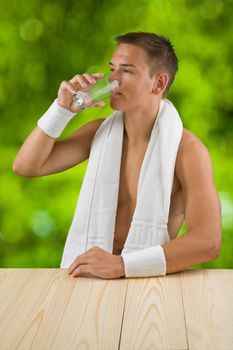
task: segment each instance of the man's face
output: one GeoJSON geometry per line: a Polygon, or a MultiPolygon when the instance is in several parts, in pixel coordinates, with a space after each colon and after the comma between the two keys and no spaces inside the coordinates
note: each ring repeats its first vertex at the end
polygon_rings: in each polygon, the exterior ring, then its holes
{"type": "Polygon", "coordinates": [[[146,108],[150,102],[154,97],[152,91],[155,79],[149,75],[150,69],[147,54],[142,48],[129,44],[120,44],[113,53],[110,63],[110,68],[112,72],[109,81],[117,80],[119,84],[118,88],[114,90],[110,98],[110,104],[113,109],[124,111],[131,110],[138,108],[146,108]]]}

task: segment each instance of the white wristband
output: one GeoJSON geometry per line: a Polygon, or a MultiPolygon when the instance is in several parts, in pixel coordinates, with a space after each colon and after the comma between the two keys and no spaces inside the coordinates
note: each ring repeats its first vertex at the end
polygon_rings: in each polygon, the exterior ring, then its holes
{"type": "Polygon", "coordinates": [[[159,245],[135,251],[122,255],[125,267],[125,277],[142,277],[151,276],[166,275],[166,261],[164,252],[163,248],[159,245]]]}
{"type": "Polygon", "coordinates": [[[37,125],[48,135],[55,138],[59,137],[66,126],[76,113],[71,112],[68,110],[58,105],[57,98],[42,117],[38,120],[37,125]]]}

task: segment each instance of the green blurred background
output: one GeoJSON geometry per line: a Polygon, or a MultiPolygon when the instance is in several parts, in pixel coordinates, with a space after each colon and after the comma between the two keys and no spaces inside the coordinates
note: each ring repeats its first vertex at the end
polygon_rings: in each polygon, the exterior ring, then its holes
{"type": "MultiPolygon", "coordinates": [[[[65,172],[40,178],[23,178],[13,173],[12,163],[22,143],[36,125],[39,118],[47,109],[55,98],[61,81],[70,78],[76,74],[88,71],[101,71],[108,72],[108,62],[115,47],[114,36],[130,31],[148,31],[167,36],[174,45],[179,61],[179,71],[167,98],[171,99],[180,113],[184,126],[200,138],[207,147],[213,162],[215,183],[221,200],[223,224],[223,239],[221,256],[213,262],[196,266],[193,268],[233,268],[233,184],[232,167],[233,132],[232,111],[233,106],[232,89],[232,1],[211,0],[173,0],[169,1],[155,0],[126,1],[122,0],[62,0],[58,1],[22,0],[0,1],[0,108],[1,112],[0,129],[0,267],[59,267],[65,239],[71,223],[84,174],[87,165],[87,161],[65,172]]],[[[71,121],[60,138],[65,137],[87,122],[99,117],[106,117],[112,112],[108,104],[104,107],[93,108],[83,112],[71,121]]],[[[184,224],[179,234],[186,232],[184,224]]]]}

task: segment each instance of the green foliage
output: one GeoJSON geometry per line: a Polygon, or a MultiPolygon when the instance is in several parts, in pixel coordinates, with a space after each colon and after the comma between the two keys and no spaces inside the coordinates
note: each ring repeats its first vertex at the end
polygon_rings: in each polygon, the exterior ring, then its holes
{"type": "MultiPolygon", "coordinates": [[[[223,237],[222,254],[218,260],[198,267],[233,268],[232,252],[233,248],[233,209],[232,114],[232,1],[210,0],[143,0],[139,1],[75,0],[32,1],[20,0],[10,1],[0,0],[1,9],[0,18],[0,107],[1,114],[0,143],[1,156],[0,167],[0,263],[2,267],[58,267],[67,233],[70,226],[87,163],[87,161],[63,173],[40,178],[28,179],[17,176],[12,170],[12,163],[22,143],[35,126],[39,117],[43,114],[54,99],[61,81],[70,78],[76,73],[97,70],[107,72],[108,62],[114,48],[114,36],[130,31],[147,31],[161,34],[169,38],[174,45],[179,59],[179,71],[168,97],[173,101],[180,113],[185,127],[199,137],[208,149],[213,162],[215,183],[221,199],[223,220],[223,237]]],[[[91,109],[74,118],[63,133],[62,138],[90,120],[100,117],[107,117],[111,111],[108,104],[105,108],[91,109]]],[[[184,225],[180,234],[185,232],[184,225]]]]}

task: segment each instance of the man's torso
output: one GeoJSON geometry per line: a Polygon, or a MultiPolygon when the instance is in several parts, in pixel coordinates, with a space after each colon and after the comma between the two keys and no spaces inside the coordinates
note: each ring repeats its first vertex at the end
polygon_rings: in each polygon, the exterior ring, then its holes
{"type": "MultiPolygon", "coordinates": [[[[125,243],[136,205],[138,181],[141,167],[148,144],[148,142],[142,145],[138,149],[130,148],[124,138],[122,153],[119,188],[118,203],[116,217],[113,250],[113,254],[120,255],[125,243]]],[[[181,184],[180,183],[176,175],[176,171],[178,164],[176,161],[175,170],[172,189],[169,215],[168,222],[168,232],[171,240],[176,237],[182,224],[184,221],[184,202],[181,184]]],[[[184,141],[185,138],[194,136],[191,132],[184,128],[180,144],[184,141]]],[[[180,147],[178,149],[177,159],[178,159],[180,147]]]]}

